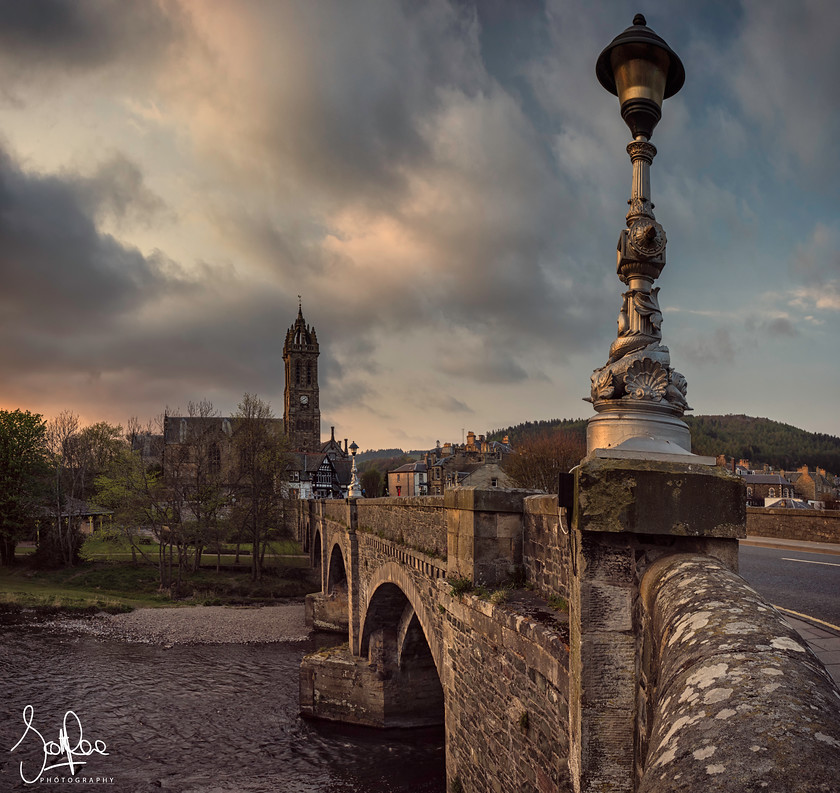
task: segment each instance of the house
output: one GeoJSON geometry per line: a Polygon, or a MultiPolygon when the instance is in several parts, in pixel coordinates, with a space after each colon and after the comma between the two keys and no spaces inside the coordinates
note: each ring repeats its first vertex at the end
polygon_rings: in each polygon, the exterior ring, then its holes
{"type": "Polygon", "coordinates": [[[387,485],[389,495],[398,497],[422,495],[428,495],[427,466],[425,460],[416,462],[408,463],[394,470],[387,473],[387,485]]]}
{"type": "MultiPolygon", "coordinates": [[[[79,499],[64,495],[60,515],[63,525],[76,524],[83,535],[92,535],[96,529],[102,529],[106,524],[110,525],[113,514],[112,510],[105,509],[79,499]]],[[[40,507],[39,511],[42,518],[51,521],[55,521],[57,512],[55,507],[40,507]]]]}
{"type": "Polygon", "coordinates": [[[797,497],[807,501],[822,502],[829,501],[833,502],[838,497],[838,490],[835,484],[834,478],[829,476],[824,469],[818,467],[813,471],[809,471],[807,465],[802,465],[797,471],[787,473],[787,477],[793,485],[797,497]]]}
{"type": "Polygon", "coordinates": [[[747,506],[765,506],[765,500],[780,498],[793,498],[795,494],[793,484],[781,474],[775,473],[753,473],[741,475],[746,488],[747,500],[747,506]]]}
{"type": "Polygon", "coordinates": [[[512,481],[504,470],[506,459],[513,451],[506,439],[502,442],[488,441],[484,435],[477,436],[470,430],[465,444],[457,445],[447,443],[442,446],[438,443],[435,449],[425,454],[425,460],[429,494],[440,495],[447,489],[460,486],[495,487],[505,488],[513,486],[512,481]]]}

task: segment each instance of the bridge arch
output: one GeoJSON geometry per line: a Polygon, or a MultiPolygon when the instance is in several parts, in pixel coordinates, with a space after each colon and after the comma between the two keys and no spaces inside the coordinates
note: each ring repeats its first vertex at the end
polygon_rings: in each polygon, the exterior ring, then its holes
{"type": "Polygon", "coordinates": [[[439,674],[443,671],[443,655],[433,628],[435,624],[432,610],[427,605],[420,592],[404,567],[394,562],[386,562],[379,567],[368,580],[366,588],[369,595],[363,610],[360,651],[361,656],[367,653],[372,623],[369,619],[378,619],[371,614],[371,608],[377,591],[384,583],[394,584],[401,592],[411,606],[417,617],[417,621],[425,636],[439,674]]]}
{"type": "Polygon", "coordinates": [[[370,582],[370,595],[365,609],[359,653],[368,660],[372,669],[387,681],[384,690],[385,719],[390,723],[408,726],[440,724],[444,723],[444,698],[439,649],[428,611],[413,583],[397,565],[386,563],[370,582]]]}
{"type": "Polygon", "coordinates": [[[320,571],[322,563],[322,533],[320,527],[316,527],[313,533],[310,552],[312,565],[316,570],[320,571]]]}
{"type": "Polygon", "coordinates": [[[343,550],[340,543],[337,541],[333,543],[328,562],[325,580],[325,595],[336,594],[346,595],[348,588],[348,582],[343,550]]]}

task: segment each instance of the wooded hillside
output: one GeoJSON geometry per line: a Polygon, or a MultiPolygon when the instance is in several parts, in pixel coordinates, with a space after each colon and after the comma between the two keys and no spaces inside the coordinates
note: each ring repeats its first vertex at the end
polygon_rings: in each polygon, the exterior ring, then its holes
{"type": "MultiPolygon", "coordinates": [[[[832,473],[840,473],[840,438],[828,434],[807,432],[791,425],[763,418],[757,418],[744,415],[684,416],[692,435],[692,451],[698,454],[715,456],[722,454],[739,459],[749,460],[755,468],[763,464],[791,470],[806,464],[812,469],[817,465],[832,473]]],[[[488,437],[493,440],[501,440],[507,434],[513,447],[525,440],[558,429],[585,437],[586,420],[556,419],[528,422],[489,432],[488,437]]]]}

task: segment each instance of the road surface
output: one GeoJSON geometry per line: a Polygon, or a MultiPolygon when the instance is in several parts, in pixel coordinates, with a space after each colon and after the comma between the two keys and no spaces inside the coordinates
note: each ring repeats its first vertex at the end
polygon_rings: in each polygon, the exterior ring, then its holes
{"type": "Polygon", "coordinates": [[[759,547],[741,544],[739,553],[740,573],[763,597],[775,606],[794,611],[828,623],[840,629],[840,556],[794,550],[759,547]]]}

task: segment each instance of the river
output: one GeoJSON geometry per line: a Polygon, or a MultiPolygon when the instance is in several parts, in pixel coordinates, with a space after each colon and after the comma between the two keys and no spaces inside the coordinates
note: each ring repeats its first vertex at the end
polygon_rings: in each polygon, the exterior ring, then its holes
{"type": "MultiPolygon", "coordinates": [[[[384,731],[303,720],[298,715],[298,670],[303,654],[335,641],[335,637],[318,635],[304,642],[243,645],[176,645],[172,647],[114,641],[65,632],[46,625],[0,625],[0,791],[63,791],[78,789],[127,793],[168,790],[193,793],[442,793],[445,788],[443,729],[384,731]],[[44,741],[59,741],[59,731],[68,712],[70,745],[78,744],[79,724],[92,750],[73,778],[101,781],[24,784],[19,763],[27,780],[36,777],[44,759],[44,741]],[[31,705],[31,727],[14,753],[10,751],[28,729],[23,720],[26,707],[31,705]]],[[[44,772],[44,778],[67,779],[71,771],[65,767],[44,772]]]]}

